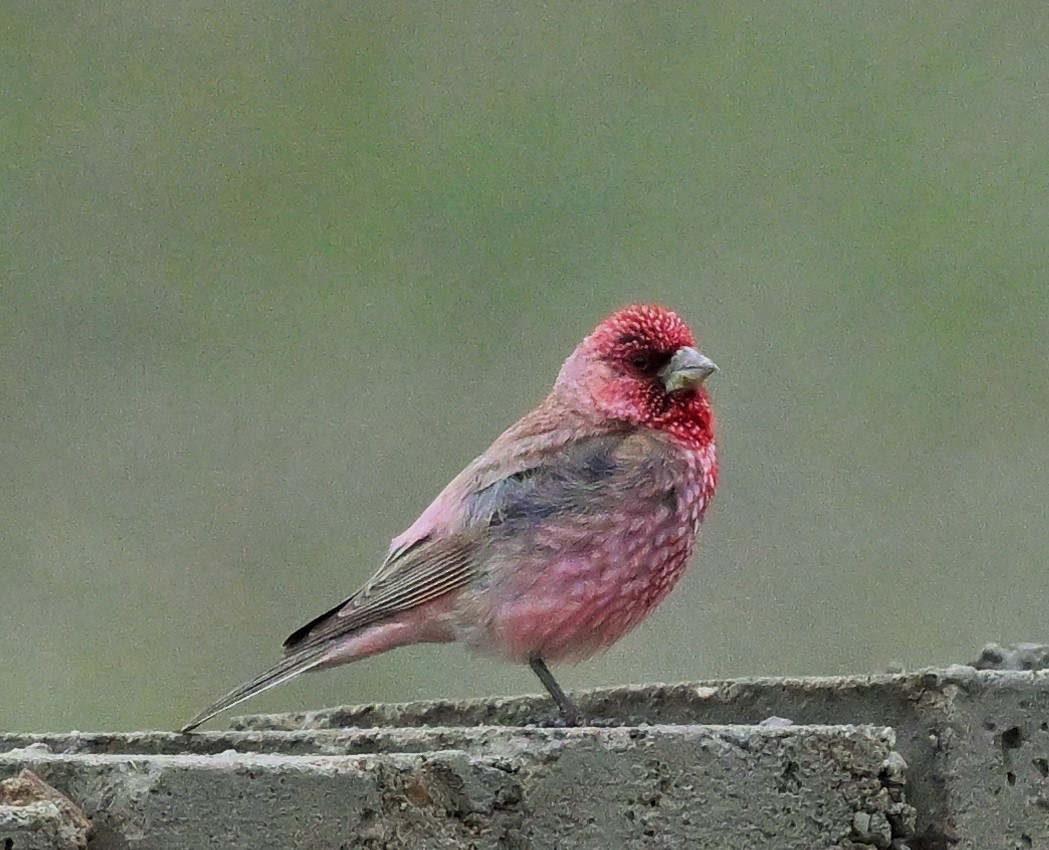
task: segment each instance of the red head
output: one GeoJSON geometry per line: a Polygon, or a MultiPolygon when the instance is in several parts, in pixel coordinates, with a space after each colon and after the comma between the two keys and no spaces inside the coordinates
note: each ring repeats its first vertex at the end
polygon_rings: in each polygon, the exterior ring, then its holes
{"type": "Polygon", "coordinates": [[[714,420],[703,383],[717,367],[696,349],[694,336],[686,324],[673,312],[657,305],[633,305],[615,313],[604,321],[577,348],[564,364],[555,386],[555,391],[573,397],[576,403],[595,410],[603,417],[665,431],[696,449],[713,443],[714,420]]]}

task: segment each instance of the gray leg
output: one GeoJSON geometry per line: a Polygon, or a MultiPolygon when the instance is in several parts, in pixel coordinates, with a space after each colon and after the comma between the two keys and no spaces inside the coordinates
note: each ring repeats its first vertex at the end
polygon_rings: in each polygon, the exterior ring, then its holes
{"type": "Polygon", "coordinates": [[[529,660],[530,667],[556,702],[566,725],[571,726],[579,726],[583,718],[580,710],[575,704],[565,693],[553,676],[546,665],[540,657],[536,656],[529,660]]]}

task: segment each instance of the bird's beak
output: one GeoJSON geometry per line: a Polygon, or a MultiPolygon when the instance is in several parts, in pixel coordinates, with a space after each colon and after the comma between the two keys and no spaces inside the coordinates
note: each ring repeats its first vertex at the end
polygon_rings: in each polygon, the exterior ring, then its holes
{"type": "Polygon", "coordinates": [[[694,389],[700,387],[706,379],[719,370],[714,362],[694,348],[685,346],[677,350],[668,363],[660,370],[659,374],[664,384],[666,391],[670,393],[688,389],[694,389]]]}

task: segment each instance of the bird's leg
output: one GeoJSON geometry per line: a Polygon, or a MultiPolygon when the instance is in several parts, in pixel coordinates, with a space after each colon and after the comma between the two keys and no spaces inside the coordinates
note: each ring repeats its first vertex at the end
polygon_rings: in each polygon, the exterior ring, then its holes
{"type": "Polygon", "coordinates": [[[582,713],[576,705],[566,694],[560,686],[542,659],[538,656],[534,656],[529,659],[530,667],[557,704],[561,712],[564,722],[568,726],[579,726],[582,720],[582,713]]]}

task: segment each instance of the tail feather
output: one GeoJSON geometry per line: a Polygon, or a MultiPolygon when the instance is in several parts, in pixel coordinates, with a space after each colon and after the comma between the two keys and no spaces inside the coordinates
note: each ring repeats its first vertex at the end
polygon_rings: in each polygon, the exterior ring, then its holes
{"type": "Polygon", "coordinates": [[[254,678],[237,687],[211,704],[180,729],[182,733],[188,732],[222,712],[258,694],[282,684],[304,672],[318,666],[323,662],[327,647],[314,647],[309,650],[291,655],[254,678]]]}

